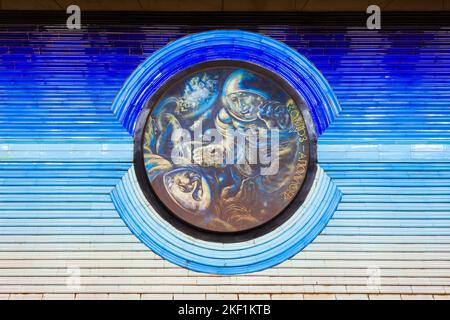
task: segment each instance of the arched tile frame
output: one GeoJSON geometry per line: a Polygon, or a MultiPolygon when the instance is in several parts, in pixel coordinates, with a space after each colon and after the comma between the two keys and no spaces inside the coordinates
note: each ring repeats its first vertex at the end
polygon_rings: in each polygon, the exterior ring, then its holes
{"type": "MultiPolygon", "coordinates": [[[[239,274],[259,271],[271,267],[288,259],[303,249],[323,230],[339,204],[341,197],[341,193],[323,169],[318,164],[313,184],[304,202],[285,223],[276,229],[255,239],[236,243],[225,243],[211,242],[195,238],[180,231],[161,218],[147,200],[139,186],[134,167],[130,169],[111,193],[112,200],[121,217],[133,233],[147,246],[157,254],[175,264],[199,272],[219,274],[239,274]]],[[[221,30],[189,35],[173,42],[154,53],[139,66],[128,79],[115,99],[112,110],[129,133],[133,134],[139,114],[155,91],[175,74],[184,69],[201,62],[227,59],[254,63],[279,75],[303,97],[312,117],[316,135],[320,136],[336,117],[340,110],[339,104],[330,86],[315,66],[299,53],[282,43],[258,34],[234,30],[221,30]]]]}

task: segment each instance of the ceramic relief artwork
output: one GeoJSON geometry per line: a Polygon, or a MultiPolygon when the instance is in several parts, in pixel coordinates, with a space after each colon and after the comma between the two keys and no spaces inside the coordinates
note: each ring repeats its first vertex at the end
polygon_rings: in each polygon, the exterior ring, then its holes
{"type": "Polygon", "coordinates": [[[203,230],[218,232],[237,232],[251,229],[269,221],[284,211],[300,190],[306,177],[309,159],[309,139],[304,119],[298,105],[301,101],[297,101],[275,80],[270,76],[270,72],[262,73],[242,67],[216,65],[186,73],[174,81],[169,81],[157,101],[148,106],[151,110],[144,127],[143,152],[145,168],[152,189],[157,197],[171,213],[184,222],[203,230]]]}

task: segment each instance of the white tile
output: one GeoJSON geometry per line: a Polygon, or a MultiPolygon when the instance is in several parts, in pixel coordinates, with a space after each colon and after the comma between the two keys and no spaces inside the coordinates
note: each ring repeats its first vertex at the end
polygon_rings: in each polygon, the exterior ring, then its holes
{"type": "Polygon", "coordinates": [[[205,300],[206,296],[205,294],[174,294],[174,300],[205,300]]]}
{"type": "Polygon", "coordinates": [[[109,294],[108,299],[113,300],[139,300],[141,299],[140,294],[109,294]]]}
{"type": "Polygon", "coordinates": [[[369,297],[370,300],[401,300],[401,295],[399,294],[370,294],[369,297]]]}
{"type": "Polygon", "coordinates": [[[100,293],[94,294],[87,294],[83,293],[81,294],[76,294],[75,299],[78,300],[107,300],[108,298],[108,294],[98,294],[100,293]]]}
{"type": "Polygon", "coordinates": [[[307,300],[334,300],[336,299],[336,295],[334,294],[304,294],[304,299],[307,300]]]}
{"type": "Polygon", "coordinates": [[[336,294],[336,299],[339,300],[368,300],[369,298],[370,297],[366,294],[336,294]]]}
{"type": "Polygon", "coordinates": [[[75,298],[75,294],[67,293],[47,293],[43,295],[43,299],[46,300],[74,300],[75,298]]]}
{"type": "Polygon", "coordinates": [[[145,293],[147,294],[142,294],[141,297],[142,300],[173,300],[173,294],[162,294],[154,293],[156,294],[149,293],[145,293]]]}
{"type": "Polygon", "coordinates": [[[12,300],[42,300],[43,296],[42,294],[10,294],[9,299],[12,300]]]}
{"type": "Polygon", "coordinates": [[[209,300],[236,300],[238,299],[238,295],[236,294],[206,294],[206,299],[209,300]]]}
{"type": "Polygon", "coordinates": [[[424,295],[416,294],[418,295],[412,294],[413,295],[406,294],[402,294],[401,297],[402,300],[433,300],[433,295],[424,295]]]}
{"type": "Polygon", "coordinates": [[[270,300],[271,298],[269,294],[239,294],[238,296],[239,300],[270,300]]]}
{"type": "Polygon", "coordinates": [[[271,297],[272,300],[302,300],[304,299],[304,295],[302,294],[272,294],[271,297]]]}

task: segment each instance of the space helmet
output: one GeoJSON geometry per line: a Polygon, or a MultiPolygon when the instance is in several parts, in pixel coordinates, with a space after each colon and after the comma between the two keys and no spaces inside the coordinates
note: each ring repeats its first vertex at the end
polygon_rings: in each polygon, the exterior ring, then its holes
{"type": "Polygon", "coordinates": [[[173,207],[177,213],[181,209],[195,215],[203,214],[208,210],[212,203],[213,193],[211,186],[207,179],[208,178],[195,168],[191,167],[181,167],[165,172],[162,177],[162,183],[164,187],[160,185],[156,186],[159,190],[158,195],[164,194],[164,191],[169,196],[171,201],[166,201],[166,205],[175,204],[173,207]],[[176,182],[177,178],[181,178],[183,180],[176,182]]]}
{"type": "Polygon", "coordinates": [[[245,69],[238,69],[233,72],[229,75],[225,81],[222,94],[222,100],[228,95],[234,93],[243,92],[247,92],[251,93],[256,94],[269,101],[270,97],[262,88],[267,87],[267,80],[260,76],[258,76],[245,69]]]}

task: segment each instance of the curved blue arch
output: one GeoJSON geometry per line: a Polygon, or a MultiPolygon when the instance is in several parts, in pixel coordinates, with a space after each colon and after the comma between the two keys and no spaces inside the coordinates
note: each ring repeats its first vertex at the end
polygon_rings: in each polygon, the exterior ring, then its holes
{"type": "MultiPolygon", "coordinates": [[[[255,239],[239,243],[223,243],[209,242],[193,238],[183,233],[171,225],[158,214],[148,202],[138,184],[133,166],[111,193],[112,200],[121,217],[130,229],[140,240],[157,254],[175,264],[200,272],[220,274],[237,274],[253,272],[265,269],[282,262],[296,254],[311,242],[324,228],[339,204],[341,193],[322,169],[318,167],[313,184],[306,199],[289,220],[273,231],[255,239]]],[[[115,99],[112,109],[128,132],[133,133],[139,114],[155,91],[179,71],[201,62],[226,59],[250,62],[276,73],[285,79],[299,94],[304,100],[309,109],[318,136],[323,132],[340,111],[340,107],[330,86],[314,65],[296,51],[281,43],[265,36],[248,32],[228,31],[213,31],[190,35],[173,42],[156,52],[141,64],[128,79],[115,99]]]]}
{"type": "Polygon", "coordinates": [[[226,59],[244,61],[257,64],[283,77],[303,98],[309,108],[318,135],[322,134],[340,111],[340,106],[329,84],[316,67],[308,60],[296,51],[284,44],[268,37],[253,33],[235,30],[218,30],[189,35],[173,42],[155,52],[140,65],[127,80],[114,101],[112,109],[128,132],[133,133],[138,116],[148,100],[158,88],[174,75],[180,71],[201,62],[226,59]]]}
{"type": "Polygon", "coordinates": [[[289,220],[277,229],[263,236],[246,242],[225,244],[195,239],[183,233],[164,220],[149,204],[138,183],[133,166],[111,193],[112,200],[121,217],[133,233],[148,247],[155,253],[173,263],[198,272],[218,274],[239,274],[260,271],[278,264],[290,258],[305,247],[323,230],[339,204],[341,197],[341,193],[332,181],[319,166],[313,186],[303,204],[289,220]]]}

